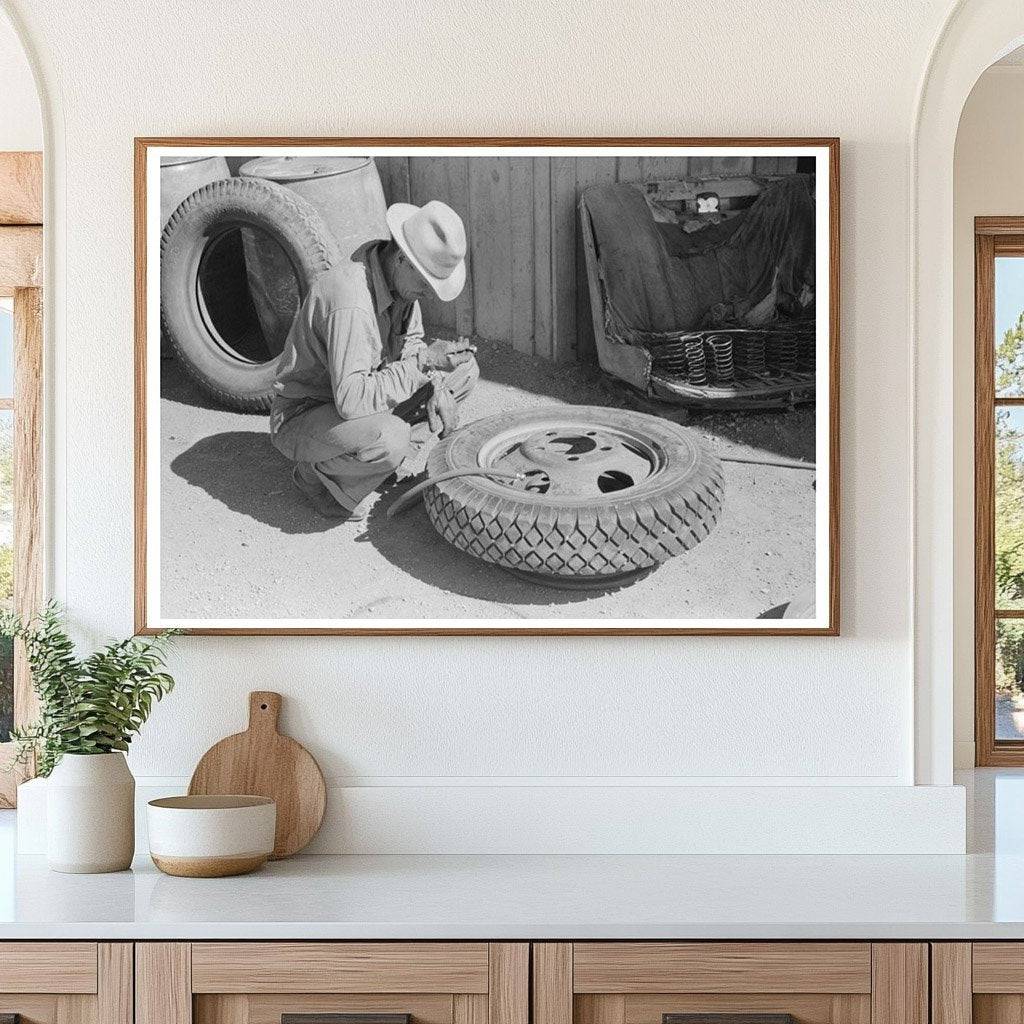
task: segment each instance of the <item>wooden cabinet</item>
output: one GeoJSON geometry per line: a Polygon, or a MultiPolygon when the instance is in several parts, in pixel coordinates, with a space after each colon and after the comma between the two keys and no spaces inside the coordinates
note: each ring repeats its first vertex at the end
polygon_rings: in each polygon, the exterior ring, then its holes
{"type": "Polygon", "coordinates": [[[74,942],[0,942],[0,1015],[19,1014],[23,1024],[699,1024],[686,1014],[737,1014],[732,1024],[1019,1024],[1024,1018],[1024,943],[880,943],[858,942],[498,942],[231,942],[74,942]],[[324,1015],[358,1015],[325,1022],[324,1015]]]}
{"type": "Polygon", "coordinates": [[[281,1024],[283,1015],[349,1014],[410,1015],[411,1024],[529,1024],[529,947],[527,943],[441,942],[349,943],[285,942],[211,942],[207,943],[139,943],[136,947],[136,1024],[281,1024]]]}
{"type": "Polygon", "coordinates": [[[61,942],[0,942],[0,1016],[14,1015],[24,1024],[132,1024],[133,946],[128,943],[61,942]]]}
{"type": "Polygon", "coordinates": [[[1024,1020],[1024,942],[977,942],[973,943],[935,943],[931,945],[932,967],[932,1024],[1013,1024],[1024,1020]]]}
{"type": "MultiPolygon", "coordinates": [[[[791,1015],[797,1024],[928,1024],[928,947],[922,943],[647,942],[603,943],[540,943],[533,945],[533,1024],[673,1024],[671,1014],[742,1014],[742,1024],[757,1024],[756,1015],[791,1015]]],[[[778,1018],[765,1024],[781,1024],[778,1018]]]]}

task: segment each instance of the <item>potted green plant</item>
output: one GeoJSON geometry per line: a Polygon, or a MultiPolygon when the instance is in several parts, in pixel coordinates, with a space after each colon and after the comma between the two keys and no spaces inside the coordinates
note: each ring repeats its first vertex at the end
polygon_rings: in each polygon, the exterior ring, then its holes
{"type": "Polygon", "coordinates": [[[173,689],[173,678],[163,670],[168,642],[174,631],[147,638],[134,637],[111,643],[80,659],[55,603],[51,603],[37,616],[25,622],[9,611],[0,615],[0,634],[23,642],[39,707],[39,718],[34,724],[12,731],[20,762],[34,757],[37,774],[47,777],[47,859],[52,870],[85,874],[128,869],[134,854],[134,779],[123,756],[133,736],[149,717],[154,703],[173,689]]]}

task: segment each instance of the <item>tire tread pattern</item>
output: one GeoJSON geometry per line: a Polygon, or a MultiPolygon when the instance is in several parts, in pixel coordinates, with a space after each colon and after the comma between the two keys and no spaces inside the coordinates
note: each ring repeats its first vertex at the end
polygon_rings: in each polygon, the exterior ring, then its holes
{"type": "MultiPolygon", "coordinates": [[[[314,279],[337,262],[338,252],[336,244],[320,214],[309,202],[287,188],[259,178],[232,177],[219,180],[204,186],[187,196],[171,215],[161,234],[161,270],[192,218],[213,208],[222,219],[233,219],[271,216],[280,223],[288,223],[290,235],[296,239],[293,255],[298,266],[303,297],[314,279]]],[[[192,380],[208,395],[226,407],[241,412],[265,413],[269,411],[273,395],[269,390],[257,395],[240,395],[225,389],[223,383],[196,363],[175,316],[165,308],[164,290],[161,286],[161,325],[180,364],[192,380]]]]}
{"type": "MultiPolygon", "coordinates": [[[[462,477],[440,482],[425,492],[426,513],[439,534],[456,548],[484,561],[507,568],[548,575],[596,577],[650,568],[697,546],[708,537],[720,518],[726,493],[721,463],[694,432],[659,419],[664,430],[687,433],[690,450],[697,450],[697,459],[683,470],[671,460],[658,473],[665,477],[653,494],[644,494],[642,486],[600,497],[589,506],[531,503],[528,491],[500,497],[479,487],[479,477],[462,477]]],[[[641,423],[654,417],[614,409],[617,418],[628,416],[641,423]]],[[[445,452],[436,450],[430,472],[439,472],[445,452]]]]}

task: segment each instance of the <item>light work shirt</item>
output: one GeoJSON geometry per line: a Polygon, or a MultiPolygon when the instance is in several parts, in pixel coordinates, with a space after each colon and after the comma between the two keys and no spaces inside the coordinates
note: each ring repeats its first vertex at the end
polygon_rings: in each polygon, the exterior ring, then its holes
{"type": "Polygon", "coordinates": [[[374,246],[357,260],[345,261],[325,272],[315,281],[297,313],[287,337],[275,384],[276,409],[284,418],[316,404],[333,403],[339,416],[346,420],[391,410],[430,379],[418,366],[416,353],[426,345],[419,301],[406,301],[390,290],[380,262],[381,246],[374,246]]]}

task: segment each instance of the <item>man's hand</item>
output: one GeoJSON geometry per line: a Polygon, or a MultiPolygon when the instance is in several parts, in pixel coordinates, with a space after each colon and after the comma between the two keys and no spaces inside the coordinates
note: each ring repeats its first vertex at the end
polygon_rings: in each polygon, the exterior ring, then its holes
{"type": "Polygon", "coordinates": [[[434,393],[427,401],[426,409],[429,428],[432,433],[437,433],[442,439],[448,437],[459,425],[459,414],[458,405],[452,393],[442,384],[435,384],[434,393]]]}
{"type": "Polygon", "coordinates": [[[470,343],[467,338],[460,338],[456,341],[437,339],[417,352],[417,359],[420,369],[424,371],[437,370],[444,372],[451,372],[458,366],[468,362],[472,359],[476,351],[476,347],[470,343]]]}

